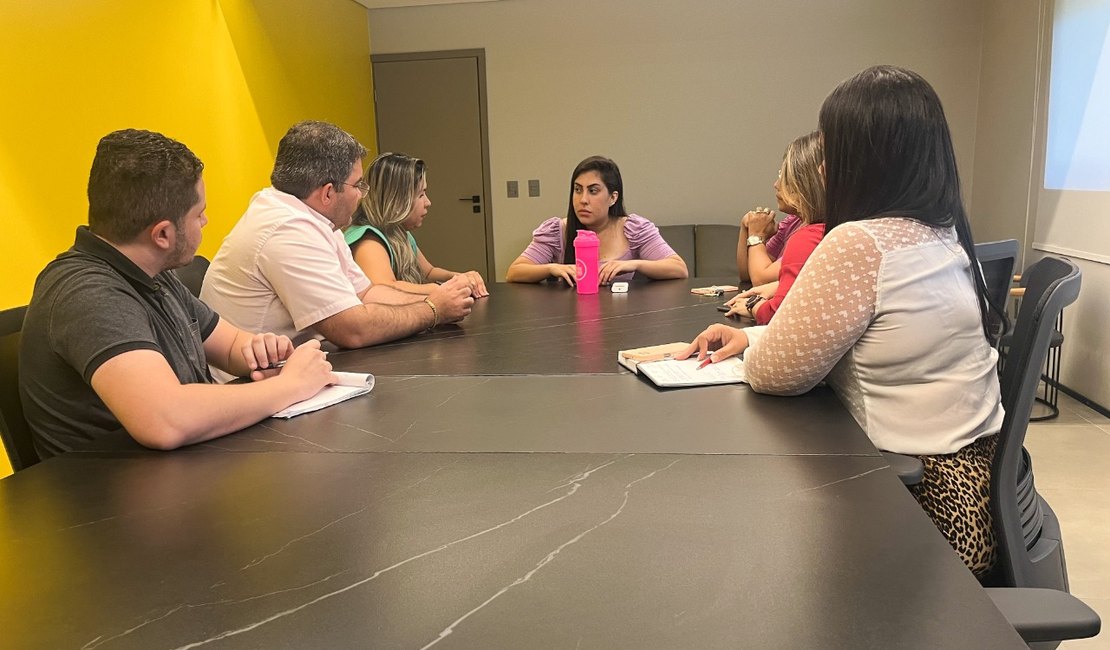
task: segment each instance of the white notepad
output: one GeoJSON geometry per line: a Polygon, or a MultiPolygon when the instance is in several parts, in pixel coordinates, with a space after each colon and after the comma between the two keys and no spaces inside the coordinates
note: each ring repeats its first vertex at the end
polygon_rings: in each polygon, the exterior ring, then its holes
{"type": "Polygon", "coordinates": [[[639,373],[649,378],[652,382],[661,387],[685,387],[739,383],[745,382],[743,361],[735,356],[717,363],[712,363],[698,369],[700,362],[693,358],[682,360],[671,359],[639,363],[637,369],[639,373]]]}
{"type": "Polygon", "coordinates": [[[276,413],[272,417],[286,419],[325,408],[358,396],[369,393],[375,385],[375,379],[372,374],[364,373],[335,372],[339,379],[339,383],[325,387],[311,398],[295,403],[276,413]]]}

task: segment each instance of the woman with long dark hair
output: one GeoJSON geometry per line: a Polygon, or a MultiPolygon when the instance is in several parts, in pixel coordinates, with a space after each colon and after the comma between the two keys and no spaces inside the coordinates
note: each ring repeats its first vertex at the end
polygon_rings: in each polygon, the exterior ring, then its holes
{"type": "Polygon", "coordinates": [[[790,395],[805,393],[824,378],[834,389],[877,448],[920,457],[925,466],[925,479],[913,489],[913,494],[975,575],[984,575],[994,562],[995,544],[988,504],[991,459],[1003,418],[996,367],[997,357],[988,326],[989,303],[960,194],[960,185],[948,125],[939,99],[932,87],[916,73],[892,66],[877,66],[863,71],[840,84],[826,99],[818,116],[825,149],[827,234],[813,253],[770,325],[739,330],[716,324],[702,333],[685,353],[716,361],[744,352],[747,379],[757,392],[790,395]]]}
{"type": "Polygon", "coordinates": [[[573,243],[579,229],[587,229],[596,233],[600,242],[599,255],[601,262],[598,276],[601,284],[630,279],[635,273],[653,279],[687,278],[688,272],[685,262],[663,239],[652,222],[640,216],[627,213],[624,207],[624,190],[619,168],[611,159],[593,155],[579,163],[572,174],[566,218],[553,217],[543,222],[533,233],[532,242],[510,266],[506,275],[509,282],[539,282],[550,277],[561,279],[573,286],[576,272],[573,243]]]}

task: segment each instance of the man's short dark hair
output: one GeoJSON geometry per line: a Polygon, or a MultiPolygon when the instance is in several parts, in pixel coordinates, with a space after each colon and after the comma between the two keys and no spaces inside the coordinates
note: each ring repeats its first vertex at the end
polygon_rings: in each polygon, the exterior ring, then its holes
{"type": "Polygon", "coordinates": [[[292,126],[279,143],[275,164],[271,177],[271,183],[274,188],[303,200],[318,188],[331,182],[341,192],[356,162],[366,156],[367,150],[352,136],[335,125],[319,121],[304,121],[292,126]]]}
{"type": "Polygon", "coordinates": [[[91,168],[87,191],[89,203],[89,226],[91,231],[112,242],[121,243],[131,242],[147,228],[161,220],[171,220],[176,227],[199,199],[196,187],[204,166],[200,159],[183,144],[159,133],[132,129],[112,132],[100,140],[91,168]]]}

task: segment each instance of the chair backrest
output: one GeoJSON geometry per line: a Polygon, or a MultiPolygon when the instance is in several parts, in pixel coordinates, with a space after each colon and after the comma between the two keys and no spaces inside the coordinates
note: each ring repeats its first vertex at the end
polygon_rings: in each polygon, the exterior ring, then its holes
{"type": "Polygon", "coordinates": [[[720,276],[739,277],[739,272],[736,263],[736,250],[739,234],[739,225],[717,225],[709,224],[695,226],[695,267],[691,270],[694,275],[700,277],[716,277],[720,276]]]}
{"type": "Polygon", "coordinates": [[[196,255],[192,261],[187,265],[173,271],[194,296],[199,297],[205,275],[210,263],[204,256],[196,255]]]}
{"type": "Polygon", "coordinates": [[[659,227],[660,234],[664,239],[686,263],[690,274],[695,275],[696,258],[695,243],[695,225],[668,225],[659,227]]]}
{"type": "MultiPolygon", "coordinates": [[[[990,300],[1001,309],[1005,310],[1012,282],[1013,272],[1016,262],[1019,246],[1017,240],[1011,239],[998,241],[975,244],[975,252],[983,272],[984,280],[990,300]]],[[[991,331],[997,334],[1002,334],[1001,319],[991,311],[991,331]]]]}
{"type": "Polygon", "coordinates": [[[999,549],[998,574],[1006,586],[1037,586],[1035,568],[1029,552],[1039,540],[1043,519],[1042,502],[1033,485],[1032,467],[1023,446],[1032,406],[1056,321],[1063,308],[1076,300],[1080,290],[1081,272],[1073,262],[1046,256],[1023,273],[1026,289],[1016,321],[1001,380],[1002,403],[1005,413],[992,466],[990,505],[999,549]]]}
{"type": "Polygon", "coordinates": [[[24,318],[27,308],[25,306],[0,311],[0,434],[13,470],[19,471],[40,461],[34,449],[31,433],[25,419],[19,393],[19,346],[24,318]]]}

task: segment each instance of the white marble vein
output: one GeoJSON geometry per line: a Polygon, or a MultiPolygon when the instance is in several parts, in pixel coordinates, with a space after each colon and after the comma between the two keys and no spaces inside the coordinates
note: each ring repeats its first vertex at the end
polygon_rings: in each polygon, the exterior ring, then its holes
{"type": "Polygon", "coordinates": [[[462,387],[454,393],[450,395],[434,408],[440,408],[462,393],[472,390],[491,381],[491,378],[486,378],[481,381],[472,385],[462,387]]]}
{"type": "Polygon", "coordinates": [[[885,464],[884,466],[876,468],[848,477],[840,479],[816,486],[794,491],[787,494],[787,496],[792,496],[808,492],[823,489],[838,484],[849,481],[854,480],[881,470],[886,469],[890,466],[885,464]]]}
{"type": "Polygon", "coordinates": [[[621,457],[613,459],[602,464],[591,470],[587,464],[587,469],[573,475],[566,477],[563,482],[546,491],[548,493],[561,489],[566,488],[589,477],[593,473],[617,462],[634,456],[636,454],[627,454],[621,457]]]}
{"type": "Polygon", "coordinates": [[[454,629],[465,620],[514,587],[529,581],[537,572],[553,560],[566,548],[582,539],[592,532],[613,521],[622,513],[629,500],[632,487],[636,484],[654,477],[659,472],[669,469],[683,459],[674,460],[664,467],[654,470],[648,474],[626,484],[621,503],[618,508],[605,519],[561,544],[550,552],[529,571],[495,593],[483,602],[460,617],[439,633],[438,637],[423,646],[420,650],[426,650],[453,633],[454,629]]]}
{"type": "Polygon", "coordinates": [[[94,525],[108,521],[117,519],[122,515],[112,515],[112,516],[68,526],[58,530],[61,531],[70,530],[94,525]]]}
{"type": "MultiPolygon", "coordinates": [[[[180,646],[175,650],[188,650],[251,631],[257,628],[368,583],[387,573],[407,564],[511,525],[539,511],[556,504],[576,494],[582,483],[590,475],[612,463],[608,463],[581,475],[580,480],[571,484],[570,489],[564,494],[534,507],[505,521],[402,560],[390,566],[380,569],[371,575],[334,591],[324,594],[290,609],[284,610],[248,625],[223,632],[203,640],[180,646]]],[[[654,472],[647,476],[632,482],[629,486],[655,474],[654,472]]]]}
{"type": "Polygon", "coordinates": [[[335,450],[329,448],[325,446],[302,437],[285,433],[273,427],[267,425],[263,423],[259,423],[259,426],[266,429],[288,438],[298,440],[310,445],[333,453],[335,450]]]}
{"type": "Polygon", "coordinates": [[[297,543],[316,535],[349,518],[362,514],[371,507],[397,495],[412,489],[429,480],[443,470],[457,464],[459,459],[451,463],[437,468],[432,472],[413,483],[398,488],[368,503],[360,509],[342,516],[310,532],[288,541],[276,550],[263,556],[257,558],[240,568],[240,572],[258,565],[265,561],[278,555],[297,543]]]}
{"type": "Polygon", "coordinates": [[[340,426],[348,428],[380,438],[393,443],[393,440],[388,437],[366,429],[364,429],[355,425],[341,422],[335,422],[340,426]]]}
{"type": "Polygon", "coordinates": [[[157,616],[148,619],[118,634],[106,638],[102,635],[95,638],[82,646],[80,650],[91,650],[103,644],[126,636],[146,626],[164,619],[184,609],[195,609],[207,607],[239,604],[282,594],[303,590],[328,581],[348,571],[344,570],[328,576],[300,586],[282,589],[239,599],[223,599],[196,604],[186,603],[172,608],[157,616]]]}
{"type": "Polygon", "coordinates": [[[391,443],[395,444],[408,435],[418,422],[414,421],[410,423],[403,433],[395,439],[390,440],[391,443]]]}
{"type": "Polygon", "coordinates": [[[223,446],[210,442],[203,442],[195,446],[200,447],[206,447],[228,451],[236,451],[229,447],[223,446]]]}
{"type": "Polygon", "coordinates": [[[162,512],[188,503],[188,501],[183,500],[172,504],[166,504],[159,507],[139,510],[132,512],[123,513],[73,525],[58,529],[59,532],[69,530],[81,528],[119,519],[139,515],[145,515],[162,512]]]}
{"type": "Polygon", "coordinates": [[[272,440],[260,437],[243,437],[242,439],[248,440],[252,442],[256,442],[260,443],[280,445],[288,445],[288,442],[282,441],[272,440]]]}

